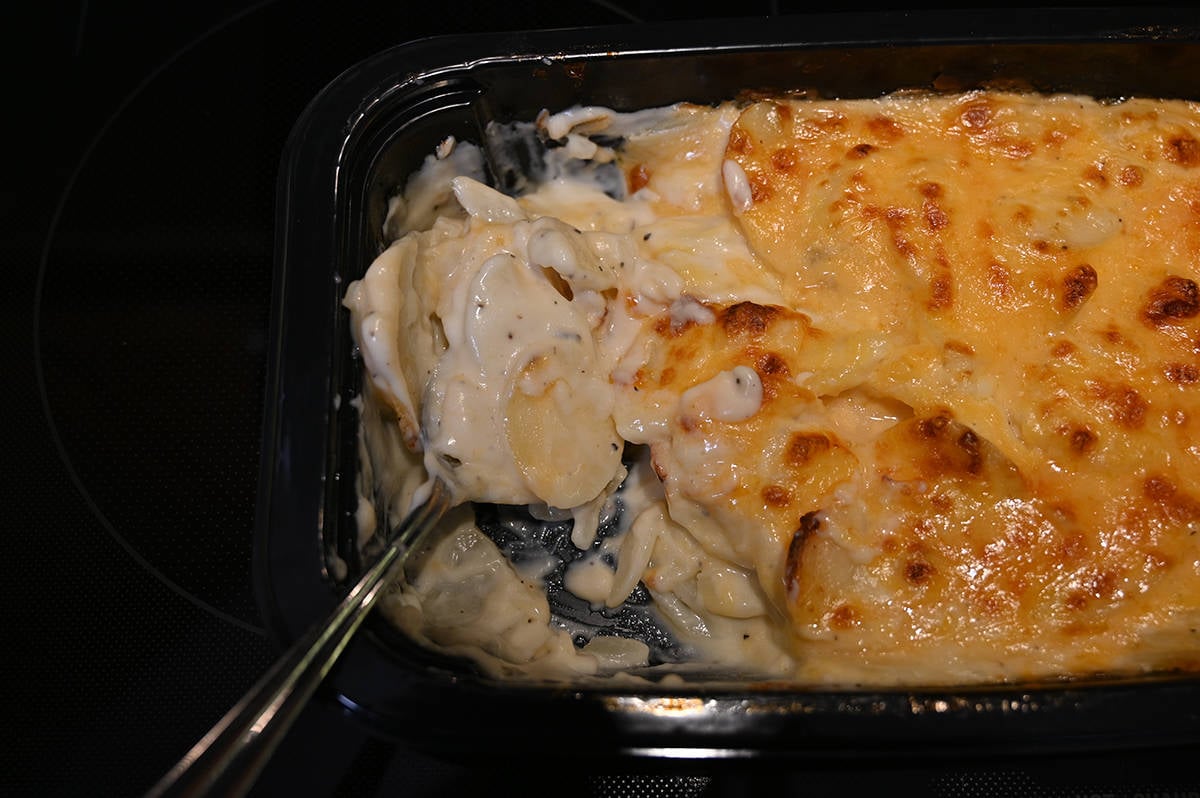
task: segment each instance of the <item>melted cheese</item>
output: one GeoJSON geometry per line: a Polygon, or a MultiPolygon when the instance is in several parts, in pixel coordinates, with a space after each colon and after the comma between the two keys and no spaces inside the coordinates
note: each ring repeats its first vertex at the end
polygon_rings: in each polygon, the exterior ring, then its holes
{"type": "MultiPolygon", "coordinates": [[[[950,97],[921,95],[842,103],[764,103],[747,108],[731,133],[728,156],[747,176],[753,198],[737,219],[765,263],[784,276],[791,306],[822,308],[821,330],[837,339],[879,329],[888,335],[850,389],[900,401],[915,417],[873,441],[872,464],[854,483],[853,509],[833,503],[795,538],[787,577],[791,618],[803,636],[822,641],[822,652],[870,667],[903,668],[912,678],[940,680],[957,671],[982,680],[1118,668],[1150,633],[1175,635],[1179,662],[1196,660],[1197,568],[1200,481],[1188,392],[1169,374],[1196,366],[1197,206],[1184,199],[1200,188],[1195,106],[1134,100],[1106,106],[1084,98],[977,93],[950,97]],[[846,536],[873,550],[856,560],[846,536]]],[[[857,373],[861,352],[846,348],[832,354],[834,374],[857,373]]]]}
{"type": "MultiPolygon", "coordinates": [[[[1193,394],[1200,386],[1200,107],[1187,102],[977,92],[951,95],[909,93],[868,100],[794,100],[653,109],[633,115],[586,107],[541,118],[541,130],[562,142],[553,157],[620,168],[627,190],[619,200],[572,168],[554,169],[521,197],[505,197],[480,183],[472,155],[455,171],[433,161],[399,209],[417,208],[422,218],[388,222],[401,235],[345,297],[369,379],[370,490],[393,495],[403,481],[378,465],[390,444],[452,486],[458,500],[526,504],[574,515],[576,546],[590,548],[601,513],[622,482],[632,486],[623,530],[569,570],[566,586],[594,605],[617,606],[640,581],[665,622],[705,663],[759,677],[818,683],[914,684],[1006,681],[1200,666],[1200,442],[1193,394]],[[627,473],[620,453],[631,444],[650,453],[627,473]]],[[[591,673],[643,662],[641,644],[563,646],[539,611],[525,614],[540,633],[505,643],[514,589],[509,580],[473,597],[491,621],[470,626],[469,645],[529,673],[591,673]]],[[[460,644],[437,610],[457,576],[445,569],[404,593],[405,613],[429,603],[413,633],[460,644]]]]}

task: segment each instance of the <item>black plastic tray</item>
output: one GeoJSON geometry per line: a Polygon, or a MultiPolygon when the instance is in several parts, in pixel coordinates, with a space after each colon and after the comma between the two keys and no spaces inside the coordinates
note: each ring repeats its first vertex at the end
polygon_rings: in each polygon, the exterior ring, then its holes
{"type": "MultiPolygon", "coordinates": [[[[383,247],[381,228],[388,197],[447,134],[480,142],[487,121],[531,120],[539,110],[594,103],[628,111],[677,101],[716,102],[747,92],[813,89],[826,96],[861,97],[912,87],[967,88],[995,81],[1018,81],[1038,90],[1200,99],[1200,21],[1193,10],[1181,9],[1084,9],[816,15],[516,33],[420,40],[382,52],[336,78],[307,108],[286,145],[278,189],[277,246],[270,368],[265,415],[255,573],[264,618],[284,643],[330,612],[343,590],[324,570],[328,546],[352,557],[357,418],[351,402],[360,387],[341,295],[383,247]]],[[[326,683],[343,705],[378,731],[435,751],[503,753],[552,743],[567,729],[573,751],[595,755],[812,757],[1054,752],[1200,743],[1200,681],[1193,677],[898,691],[710,686],[626,688],[554,687],[492,683],[458,663],[438,659],[408,642],[376,618],[347,651],[326,683]]]]}

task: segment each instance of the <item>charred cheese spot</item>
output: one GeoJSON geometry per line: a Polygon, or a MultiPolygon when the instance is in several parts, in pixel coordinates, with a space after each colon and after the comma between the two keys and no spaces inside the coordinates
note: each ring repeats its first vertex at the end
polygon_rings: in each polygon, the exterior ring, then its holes
{"type": "Polygon", "coordinates": [[[963,341],[951,339],[946,341],[943,345],[947,351],[956,353],[961,355],[970,356],[976,353],[976,348],[970,344],[963,341]]]}
{"type": "Polygon", "coordinates": [[[1042,140],[1047,144],[1053,146],[1060,146],[1068,142],[1077,131],[1073,128],[1063,129],[1065,128],[1052,127],[1043,133],[1042,140]]]}
{"type": "Polygon", "coordinates": [[[982,473],[985,461],[981,439],[974,431],[956,422],[948,415],[938,414],[933,416],[915,419],[906,424],[911,439],[917,444],[915,448],[917,477],[928,478],[966,476],[975,477],[982,473]]]}
{"type": "Polygon", "coordinates": [[[1004,143],[1003,151],[1006,157],[1015,160],[1025,160],[1030,158],[1035,154],[1036,149],[1031,141],[1019,140],[1009,140],[1004,143]]]}
{"type": "Polygon", "coordinates": [[[864,207],[864,213],[868,218],[878,216],[882,216],[885,220],[889,228],[895,231],[903,230],[908,227],[912,216],[911,212],[907,207],[891,206],[883,210],[873,206],[864,207]]]}
{"type": "Polygon", "coordinates": [[[1143,169],[1135,165],[1130,165],[1121,169],[1117,177],[1117,182],[1121,185],[1127,188],[1135,188],[1142,185],[1145,178],[1143,169]]]}
{"type": "Polygon", "coordinates": [[[826,622],[829,627],[838,630],[848,630],[860,626],[862,621],[860,613],[852,604],[844,603],[834,608],[829,614],[826,622]]]}
{"type": "Polygon", "coordinates": [[[833,443],[827,435],[820,433],[806,433],[800,432],[794,434],[790,437],[784,454],[785,462],[791,467],[802,468],[813,460],[831,449],[833,443]]]}
{"type": "Polygon", "coordinates": [[[849,150],[846,154],[847,160],[860,160],[870,155],[877,147],[868,143],[860,143],[849,150]]]}
{"type": "Polygon", "coordinates": [[[984,100],[977,100],[968,104],[961,112],[960,121],[963,127],[970,131],[978,132],[986,130],[990,125],[995,113],[992,104],[984,100]]]}
{"type": "Polygon", "coordinates": [[[1174,482],[1162,475],[1154,475],[1146,479],[1143,484],[1143,493],[1154,503],[1172,523],[1185,524],[1200,520],[1200,501],[1180,490],[1174,482]]]}
{"type": "Polygon", "coordinates": [[[1098,286],[1098,276],[1095,269],[1089,264],[1084,263],[1077,266],[1064,276],[1061,294],[1061,307],[1067,311],[1073,310],[1085,303],[1098,286]]]}
{"type": "Polygon", "coordinates": [[[952,420],[950,416],[946,414],[938,414],[933,416],[920,419],[914,422],[913,428],[918,437],[925,439],[935,439],[941,436],[948,427],[952,424],[952,420]]]}
{"type": "Polygon", "coordinates": [[[945,514],[950,514],[955,510],[956,502],[954,495],[948,492],[936,491],[929,494],[929,504],[940,513],[945,514]]]}
{"type": "Polygon", "coordinates": [[[1009,222],[1015,227],[1023,229],[1027,229],[1032,225],[1033,219],[1033,211],[1029,206],[1021,204],[1017,206],[1015,210],[1009,215],[1009,222]]]}
{"type": "Polygon", "coordinates": [[[1114,384],[1103,381],[1095,380],[1088,385],[1091,395],[1100,401],[1106,408],[1113,422],[1119,426],[1129,429],[1140,428],[1144,423],[1149,404],[1134,387],[1124,384],[1114,384]]]}
{"type": "Polygon", "coordinates": [[[993,294],[1001,301],[1008,302],[1014,297],[1015,291],[1012,283],[1010,270],[1002,264],[994,261],[989,264],[987,278],[988,285],[993,294]]]}
{"type": "Polygon", "coordinates": [[[907,582],[913,585],[919,586],[928,582],[933,575],[935,570],[932,565],[921,559],[913,559],[906,562],[904,569],[904,577],[907,582]]]}
{"type": "Polygon", "coordinates": [[[791,502],[791,492],[785,487],[778,485],[768,485],[762,489],[762,497],[764,502],[769,506],[782,508],[788,506],[791,502]]]}
{"type": "Polygon", "coordinates": [[[935,273],[931,281],[929,299],[926,306],[932,311],[941,311],[949,309],[954,304],[954,285],[952,273],[948,268],[942,268],[935,273]]]}
{"type": "Polygon", "coordinates": [[[731,306],[719,313],[718,318],[726,334],[732,336],[746,336],[759,337],[763,335],[769,326],[779,313],[777,308],[749,302],[743,302],[731,306]]]}
{"type": "Polygon", "coordinates": [[[771,156],[771,164],[774,169],[783,173],[789,173],[796,167],[799,157],[797,150],[793,147],[781,147],[773,152],[771,156]]]}
{"type": "Polygon", "coordinates": [[[927,199],[932,200],[940,199],[945,193],[944,187],[938,182],[923,182],[918,188],[920,194],[927,199]]]}
{"type": "Polygon", "coordinates": [[[1097,441],[1097,437],[1096,433],[1086,426],[1069,427],[1065,431],[1069,437],[1070,450],[1078,454],[1085,454],[1091,450],[1097,441]]]}
{"type": "Polygon", "coordinates": [[[1084,561],[1089,552],[1088,540],[1080,533],[1067,534],[1057,547],[1057,555],[1060,561],[1067,565],[1070,565],[1084,561]]]}
{"type": "Polygon", "coordinates": [[[1157,502],[1163,502],[1173,498],[1177,490],[1176,486],[1172,482],[1166,478],[1161,476],[1151,476],[1146,479],[1143,484],[1143,491],[1147,497],[1157,502]]]}
{"type": "Polygon", "coordinates": [[[881,141],[887,143],[893,143],[902,138],[905,134],[903,126],[895,120],[886,116],[877,116],[867,121],[867,127],[871,134],[881,141]]]}
{"type": "Polygon", "coordinates": [[[772,197],[772,190],[769,179],[765,174],[760,173],[748,174],[748,180],[751,194],[751,198],[754,203],[761,203],[766,201],[772,197]]]}
{"type": "Polygon", "coordinates": [[[950,223],[950,218],[946,211],[932,199],[927,199],[923,205],[923,215],[926,229],[932,232],[937,232],[947,227],[950,223]]]}
{"type": "Polygon", "coordinates": [[[1088,182],[1096,184],[1102,187],[1108,185],[1108,178],[1105,173],[1103,164],[1089,164],[1083,171],[1083,179],[1088,182]]]}
{"type": "Polygon", "coordinates": [[[788,384],[791,376],[791,371],[786,361],[779,355],[771,351],[760,356],[755,363],[755,369],[762,386],[763,403],[765,404],[775,399],[788,384]]]}
{"type": "Polygon", "coordinates": [[[908,220],[908,214],[904,209],[890,208],[886,213],[882,214],[887,221],[892,234],[891,243],[897,253],[907,260],[916,261],[920,255],[920,251],[903,231],[908,220]]]}
{"type": "Polygon", "coordinates": [[[1194,364],[1182,363],[1168,363],[1164,369],[1164,376],[1170,382],[1182,385],[1190,385],[1200,382],[1200,367],[1194,364]]]}
{"type": "Polygon", "coordinates": [[[1200,142],[1190,135],[1178,135],[1167,140],[1164,153],[1167,160],[1180,166],[1190,168],[1200,164],[1200,142]]]}
{"type": "Polygon", "coordinates": [[[1068,340],[1063,340],[1056,343],[1051,350],[1051,355],[1056,358],[1063,359],[1068,358],[1078,352],[1078,347],[1072,342],[1068,340]]]}
{"type": "Polygon", "coordinates": [[[1116,591],[1119,580],[1117,575],[1108,571],[1088,573],[1081,578],[1082,584],[1074,588],[1067,593],[1064,603],[1067,608],[1077,612],[1086,609],[1094,600],[1103,601],[1110,599],[1116,591]]]}
{"type": "Polygon", "coordinates": [[[777,377],[787,379],[790,375],[790,370],[785,359],[778,354],[773,352],[769,352],[762,355],[756,363],[756,369],[761,377],[777,377]]]}
{"type": "Polygon", "coordinates": [[[1151,290],[1143,310],[1142,318],[1151,325],[1158,326],[1174,323],[1195,317],[1200,311],[1200,291],[1196,282],[1189,278],[1173,275],[1166,277],[1160,285],[1151,290]]]}
{"type": "Polygon", "coordinates": [[[965,470],[972,475],[978,475],[982,468],[982,459],[980,439],[974,431],[968,428],[963,431],[956,440],[956,444],[966,457],[965,470]]]}

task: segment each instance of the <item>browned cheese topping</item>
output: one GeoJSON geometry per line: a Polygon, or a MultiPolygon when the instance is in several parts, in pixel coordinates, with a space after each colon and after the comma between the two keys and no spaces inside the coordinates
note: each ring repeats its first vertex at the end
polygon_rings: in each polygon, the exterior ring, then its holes
{"type": "Polygon", "coordinates": [[[669,440],[654,447],[655,461],[670,490],[702,507],[688,528],[716,519],[710,547],[757,572],[789,617],[802,657],[840,662],[852,673],[901,672],[935,680],[1200,664],[1200,291],[1200,109],[1187,103],[1134,100],[1108,104],[1082,98],[980,92],[953,96],[902,94],[876,100],[759,102],[745,108],[730,131],[726,155],[744,177],[749,200],[733,211],[754,253],[785,287],[777,307],[745,303],[716,308],[712,324],[660,325],[661,348],[637,376],[640,387],[685,389],[737,364],[752,366],[762,381],[762,409],[746,421],[681,417],[669,440]],[[696,450],[720,452],[737,485],[722,491],[693,478],[696,450]]]}
{"type": "MultiPolygon", "coordinates": [[[[617,201],[575,165],[516,199],[465,175],[447,178],[448,216],[411,231],[381,255],[348,299],[381,419],[427,472],[454,483],[463,500],[523,504],[573,520],[571,541],[581,552],[562,578],[568,592],[596,607],[617,608],[639,588],[696,665],[760,680],[828,684],[975,683],[1200,667],[1200,103],[979,91],[953,94],[903,92],[866,100],[778,99],[620,112],[587,107],[539,117],[540,130],[564,144],[546,155],[619,167],[628,195],[617,201]],[[616,529],[599,536],[600,516],[618,500],[616,529]]],[[[646,643],[601,636],[580,651],[500,552],[466,531],[401,603],[431,638],[534,668],[611,673],[649,662],[646,643]]]]}

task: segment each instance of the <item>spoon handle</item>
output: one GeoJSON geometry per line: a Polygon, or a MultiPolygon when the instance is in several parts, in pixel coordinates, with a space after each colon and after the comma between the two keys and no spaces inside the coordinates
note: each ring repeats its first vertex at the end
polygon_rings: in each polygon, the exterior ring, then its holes
{"type": "Polygon", "coordinates": [[[219,795],[232,797],[246,795],[276,748],[386,588],[415,543],[429,532],[449,507],[447,490],[435,479],[429,498],[417,508],[399,525],[384,552],[324,621],[314,626],[290,648],[232,709],[147,793],[148,798],[219,795]]]}

